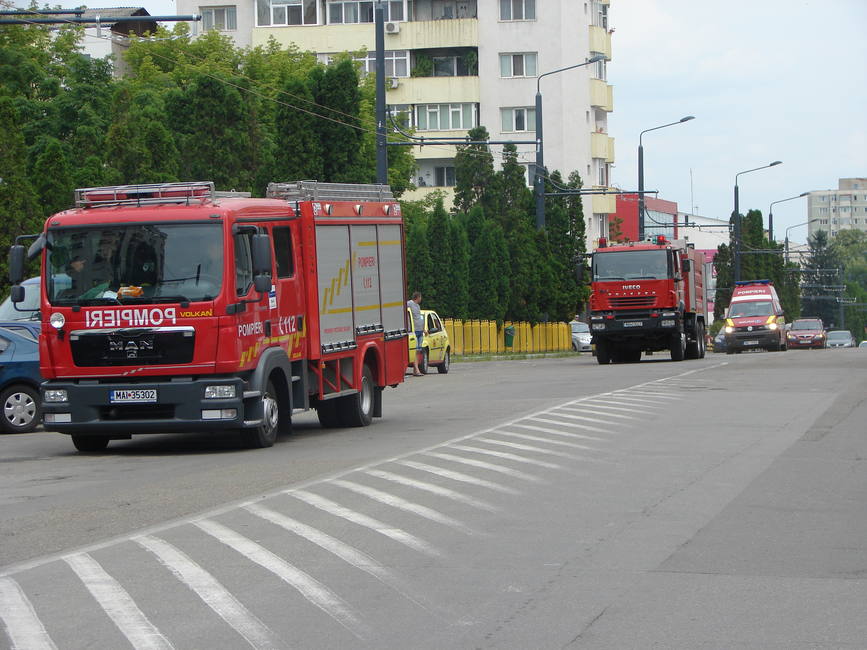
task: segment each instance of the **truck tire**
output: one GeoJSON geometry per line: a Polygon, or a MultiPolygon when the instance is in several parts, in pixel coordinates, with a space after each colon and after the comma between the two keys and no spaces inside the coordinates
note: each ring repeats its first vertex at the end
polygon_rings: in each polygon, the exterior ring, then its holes
{"type": "Polygon", "coordinates": [[[687,343],[686,352],[686,358],[691,359],[697,359],[705,357],[704,350],[704,328],[701,323],[697,323],[695,329],[695,340],[687,343]]]}
{"type": "Polygon", "coordinates": [[[319,402],[316,408],[318,418],[322,427],[327,428],[336,428],[340,426],[340,420],[338,416],[338,406],[339,398],[319,402]]]}
{"type": "Polygon", "coordinates": [[[361,389],[355,394],[346,396],[338,399],[337,412],[341,425],[345,427],[360,427],[367,426],[372,422],[374,403],[374,396],[375,386],[372,372],[366,364],[362,368],[361,389]]]}
{"type": "Polygon", "coordinates": [[[596,357],[598,364],[605,365],[610,364],[611,358],[608,341],[600,338],[596,343],[596,357]]]}
{"type": "Polygon", "coordinates": [[[94,452],[103,451],[107,448],[109,441],[109,437],[100,436],[72,435],[72,441],[76,449],[81,452],[94,452]]]}
{"type": "Polygon", "coordinates": [[[672,335],[670,345],[670,356],[672,361],[680,361],[684,360],[686,352],[686,339],[685,334],[681,332],[682,333],[676,333],[672,335]]]}
{"type": "Polygon", "coordinates": [[[263,407],[262,423],[253,428],[241,430],[242,443],[248,448],[262,448],[271,447],[275,443],[280,426],[285,417],[281,412],[278,396],[273,383],[269,379],[265,391],[262,395],[263,407]]]}

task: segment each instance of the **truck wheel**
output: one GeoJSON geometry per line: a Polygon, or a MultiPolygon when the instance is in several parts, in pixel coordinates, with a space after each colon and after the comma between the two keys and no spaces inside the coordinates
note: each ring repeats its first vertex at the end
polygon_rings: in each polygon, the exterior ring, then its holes
{"type": "Polygon", "coordinates": [[[269,380],[265,391],[262,396],[263,406],[263,415],[262,422],[254,428],[241,430],[241,435],[244,446],[248,448],[264,448],[273,446],[276,440],[281,421],[281,411],[274,384],[269,380]]]}
{"type": "Polygon", "coordinates": [[[72,435],[72,441],[76,449],[81,452],[96,452],[105,450],[107,448],[109,441],[108,437],[77,435],[72,435]]]}
{"type": "Polygon", "coordinates": [[[437,366],[437,369],[440,374],[448,374],[450,367],[450,350],[447,349],[442,363],[437,366]]]}
{"type": "Polygon", "coordinates": [[[358,393],[344,397],[338,399],[338,415],[341,425],[348,427],[358,427],[367,426],[372,422],[374,402],[374,393],[375,387],[372,372],[366,364],[362,368],[361,387],[358,393]]]}
{"type": "Polygon", "coordinates": [[[640,349],[628,350],[624,355],[624,361],[627,363],[636,363],[640,362],[641,356],[642,353],[640,349]]]}
{"type": "Polygon", "coordinates": [[[685,358],[686,350],[686,338],[684,333],[676,333],[672,335],[670,345],[670,355],[672,361],[681,361],[685,358]]]}
{"type": "Polygon", "coordinates": [[[34,430],[41,420],[41,407],[38,391],[26,385],[15,385],[5,389],[0,397],[0,405],[2,405],[2,430],[7,433],[28,433],[34,430]]]}
{"type": "Polygon", "coordinates": [[[317,415],[322,428],[336,428],[340,426],[340,420],[338,416],[338,406],[339,398],[320,402],[316,407],[317,415]]]}
{"type": "Polygon", "coordinates": [[[596,344],[596,356],[598,364],[602,365],[606,365],[610,363],[611,359],[608,342],[603,339],[599,339],[596,344]]]}
{"type": "Polygon", "coordinates": [[[704,357],[704,327],[700,324],[696,324],[695,333],[695,340],[687,343],[686,350],[686,358],[691,359],[698,359],[704,357]]]}

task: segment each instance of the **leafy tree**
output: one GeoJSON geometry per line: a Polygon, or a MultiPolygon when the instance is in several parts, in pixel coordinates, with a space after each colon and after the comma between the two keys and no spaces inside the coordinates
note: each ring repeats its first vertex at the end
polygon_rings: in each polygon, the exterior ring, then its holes
{"type": "Polygon", "coordinates": [[[316,124],[317,119],[311,109],[314,105],[314,93],[309,84],[303,80],[295,77],[289,77],[282,84],[276,111],[275,128],[278,145],[276,149],[273,180],[286,182],[295,180],[323,178],[322,148],[317,137],[316,124]]]}
{"type": "Polygon", "coordinates": [[[54,137],[46,137],[40,145],[41,152],[36,159],[31,176],[31,183],[37,195],[41,198],[42,216],[47,217],[64,209],[69,208],[73,197],[73,179],[72,170],[61,142],[54,137]]]}

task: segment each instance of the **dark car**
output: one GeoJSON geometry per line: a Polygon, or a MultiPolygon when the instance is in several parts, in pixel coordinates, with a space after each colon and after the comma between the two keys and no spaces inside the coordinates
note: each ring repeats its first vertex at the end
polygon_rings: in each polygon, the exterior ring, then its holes
{"type": "Polygon", "coordinates": [[[827,346],[830,348],[852,348],[856,347],[856,342],[851,332],[847,330],[834,330],[827,333],[827,346]]]}
{"type": "Polygon", "coordinates": [[[818,318],[801,318],[792,322],[791,326],[787,333],[787,344],[789,348],[823,349],[827,346],[826,334],[824,325],[822,320],[818,318]]]}
{"type": "Polygon", "coordinates": [[[32,431],[41,423],[42,411],[39,385],[43,382],[39,370],[38,337],[41,324],[31,321],[0,322],[0,410],[0,430],[7,433],[26,433],[32,431]]]}

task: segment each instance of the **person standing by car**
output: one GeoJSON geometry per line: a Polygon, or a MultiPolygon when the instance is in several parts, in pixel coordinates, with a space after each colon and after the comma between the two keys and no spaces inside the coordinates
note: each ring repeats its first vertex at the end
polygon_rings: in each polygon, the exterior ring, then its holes
{"type": "Polygon", "coordinates": [[[417,291],[412,294],[412,299],[407,302],[407,307],[409,308],[412,320],[412,324],[416,339],[416,352],[413,365],[413,376],[422,376],[419,366],[419,356],[422,352],[422,346],[424,331],[424,318],[421,312],[420,305],[422,297],[420,292],[417,291]]]}

